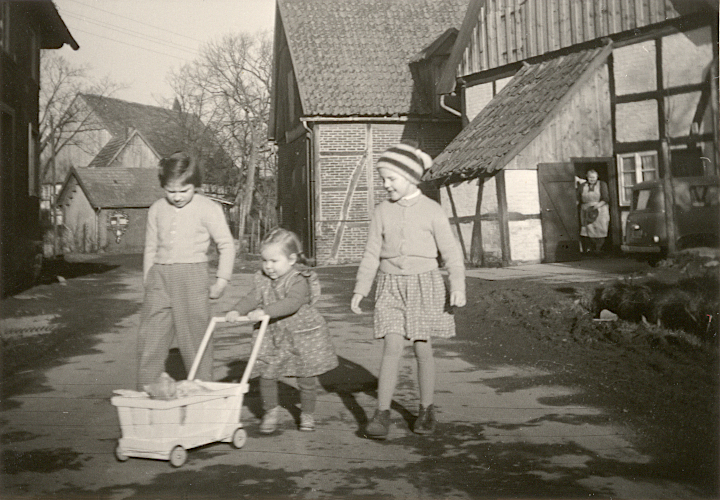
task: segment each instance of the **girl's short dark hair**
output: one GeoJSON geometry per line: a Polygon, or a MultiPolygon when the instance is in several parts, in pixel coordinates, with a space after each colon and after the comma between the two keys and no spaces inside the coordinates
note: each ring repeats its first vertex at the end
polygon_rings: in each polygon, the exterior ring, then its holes
{"type": "Polygon", "coordinates": [[[176,181],[182,184],[191,184],[196,187],[201,187],[202,183],[202,174],[199,166],[196,160],[185,152],[179,151],[167,157],[161,159],[159,163],[160,170],[159,175],[160,184],[164,187],[171,182],[176,181]]]}
{"type": "Polygon", "coordinates": [[[296,233],[282,228],[276,228],[266,235],[262,241],[260,247],[261,251],[268,246],[274,244],[279,244],[284,254],[288,257],[292,254],[296,254],[299,263],[303,264],[307,264],[307,259],[303,253],[302,244],[296,233]]]}

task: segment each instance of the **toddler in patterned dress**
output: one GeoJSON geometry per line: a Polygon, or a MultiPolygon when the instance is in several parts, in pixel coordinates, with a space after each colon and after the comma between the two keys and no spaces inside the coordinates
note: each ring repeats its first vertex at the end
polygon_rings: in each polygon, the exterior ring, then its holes
{"type": "Polygon", "coordinates": [[[378,386],[378,406],[366,429],[367,438],[386,439],[390,429],[390,408],[397,381],[399,365],[406,339],[412,342],[417,363],[420,398],[419,413],[412,430],[420,435],[434,432],[436,421],[434,404],[435,367],[430,337],[447,338],[455,336],[455,325],[450,306],[462,307],[466,304],[464,259],[459,245],[441,206],[420,192],[418,185],[424,172],[432,163],[431,157],[412,144],[402,143],[388,149],[379,158],[377,168],[389,197],[375,208],[370,224],[366,246],[357,274],[350,310],[357,314],[361,314],[360,301],[369,294],[374,279],[377,274],[374,320],[374,337],[384,339],[378,386]],[[440,255],[449,271],[450,295],[448,300],[444,280],[437,266],[440,255]]]}
{"type": "Polygon", "coordinates": [[[259,432],[266,434],[274,433],[279,422],[278,378],[285,376],[296,377],[301,399],[300,431],[315,431],[314,414],[317,396],[318,376],[338,366],[338,359],[331,341],[327,324],[315,306],[320,294],[320,284],[315,272],[295,267],[302,258],[302,247],[298,237],[293,232],[283,229],[276,229],[265,238],[261,245],[262,271],[255,273],[253,289],[226,314],[226,320],[232,322],[245,315],[252,321],[258,321],[266,314],[271,317],[254,369],[260,376],[260,389],[264,413],[259,432]]]}

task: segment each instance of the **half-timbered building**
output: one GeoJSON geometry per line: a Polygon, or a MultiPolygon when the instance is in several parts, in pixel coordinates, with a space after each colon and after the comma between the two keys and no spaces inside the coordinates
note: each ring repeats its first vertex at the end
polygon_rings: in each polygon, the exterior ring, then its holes
{"type": "Polygon", "coordinates": [[[467,0],[359,0],[339,2],[335,0],[278,0],[277,5],[269,137],[278,145],[278,200],[280,224],[302,236],[307,254],[320,264],[359,261],[364,247],[371,211],[386,196],[374,167],[378,157],[387,147],[405,139],[415,140],[432,156],[438,155],[460,130],[459,113],[438,97],[435,86],[452,48],[467,7],[467,0]]]}
{"type": "Polygon", "coordinates": [[[437,92],[460,97],[464,128],[438,158],[426,178],[440,189],[442,201],[462,243],[467,260],[479,265],[509,265],[527,262],[552,262],[578,258],[579,238],[575,185],[593,167],[609,185],[611,219],[608,246],[619,247],[633,184],[658,177],[718,174],[718,90],[716,85],[718,58],[718,2],[702,0],[471,0],[437,92]]]}

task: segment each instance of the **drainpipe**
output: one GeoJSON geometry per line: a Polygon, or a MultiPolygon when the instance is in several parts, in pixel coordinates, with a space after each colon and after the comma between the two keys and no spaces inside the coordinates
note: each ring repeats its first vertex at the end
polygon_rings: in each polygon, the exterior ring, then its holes
{"type": "Polygon", "coordinates": [[[95,245],[96,247],[95,249],[98,254],[101,246],[100,226],[101,208],[96,208],[95,222],[95,226],[94,230],[95,234],[95,245]]]}
{"type": "Polygon", "coordinates": [[[461,117],[462,113],[461,112],[454,109],[445,104],[445,100],[446,94],[442,94],[440,97],[440,107],[445,110],[456,116],[461,117]]]}
{"type": "Polygon", "coordinates": [[[307,199],[308,213],[307,230],[308,244],[307,255],[311,255],[314,263],[317,263],[314,219],[315,215],[315,182],[313,146],[312,135],[313,137],[313,131],[308,125],[305,120],[301,119],[301,123],[306,132],[306,161],[308,172],[308,180],[307,199]]]}

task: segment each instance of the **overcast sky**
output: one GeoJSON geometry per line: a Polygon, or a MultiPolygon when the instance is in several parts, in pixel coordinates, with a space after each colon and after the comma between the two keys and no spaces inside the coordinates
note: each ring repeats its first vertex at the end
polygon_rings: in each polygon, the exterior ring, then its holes
{"type": "Polygon", "coordinates": [[[91,67],[90,75],[98,79],[105,76],[128,87],[113,96],[126,100],[145,104],[158,105],[164,99],[172,99],[173,95],[166,81],[169,71],[195,59],[202,45],[229,33],[240,32],[253,33],[272,30],[274,26],[275,0],[53,0],[60,14],[80,47],[77,52],[66,46],[58,52],[74,66],[87,65],[91,67]]]}

